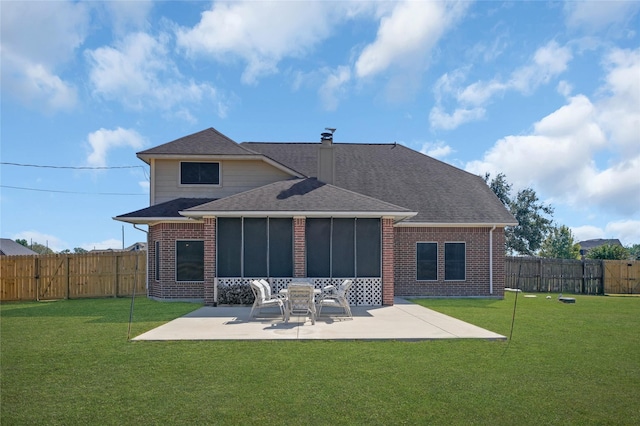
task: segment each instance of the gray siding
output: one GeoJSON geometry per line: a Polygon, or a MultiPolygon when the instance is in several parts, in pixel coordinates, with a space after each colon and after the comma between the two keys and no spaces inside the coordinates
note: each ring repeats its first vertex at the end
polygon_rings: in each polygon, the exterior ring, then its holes
{"type": "Polygon", "coordinates": [[[220,161],[221,181],[220,186],[196,185],[179,185],[179,160],[154,160],[153,184],[152,188],[156,197],[151,197],[153,205],[182,197],[195,198],[201,197],[220,198],[225,197],[276,182],[290,178],[290,175],[260,160],[228,160],[220,161]]]}

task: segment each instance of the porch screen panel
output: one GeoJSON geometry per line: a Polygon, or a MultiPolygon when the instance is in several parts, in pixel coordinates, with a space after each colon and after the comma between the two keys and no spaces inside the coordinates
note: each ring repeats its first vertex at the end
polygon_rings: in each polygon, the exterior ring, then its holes
{"type": "Polygon", "coordinates": [[[380,277],[381,247],[381,240],[380,219],[359,219],[356,220],[356,258],[357,264],[356,277],[380,277]]]}
{"type": "Polygon", "coordinates": [[[217,272],[220,277],[241,277],[242,220],[239,218],[218,218],[217,235],[217,259],[218,265],[217,272]]]}
{"type": "Polygon", "coordinates": [[[317,219],[309,218],[306,221],[306,247],[307,277],[330,277],[330,272],[331,224],[331,218],[321,218],[317,219]]]}
{"type": "Polygon", "coordinates": [[[355,219],[333,218],[332,245],[332,277],[354,277],[355,269],[355,219]]]}
{"type": "Polygon", "coordinates": [[[244,277],[256,278],[267,277],[267,218],[244,218],[244,277]]]}
{"type": "Polygon", "coordinates": [[[293,226],[292,219],[286,218],[279,218],[275,219],[271,218],[268,225],[269,235],[269,276],[274,277],[293,277],[293,226]]]}

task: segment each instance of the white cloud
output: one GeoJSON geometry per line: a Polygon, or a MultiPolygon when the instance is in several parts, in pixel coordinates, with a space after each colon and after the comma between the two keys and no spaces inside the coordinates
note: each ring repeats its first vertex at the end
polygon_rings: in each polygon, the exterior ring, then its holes
{"type": "Polygon", "coordinates": [[[564,9],[567,25],[574,28],[579,28],[588,32],[596,32],[617,24],[623,24],[634,17],[640,9],[640,3],[636,1],[570,1],[564,3],[564,9]]]}
{"type": "Polygon", "coordinates": [[[437,142],[428,142],[424,144],[420,152],[431,157],[439,159],[446,157],[455,151],[452,148],[444,142],[439,141],[437,142]]]}
{"type": "Polygon", "coordinates": [[[345,86],[351,79],[351,69],[347,66],[340,66],[333,70],[329,71],[324,83],[319,90],[319,95],[325,109],[331,111],[336,109],[340,98],[344,96],[345,92],[345,86]]]}
{"type": "Polygon", "coordinates": [[[117,43],[116,47],[102,47],[85,53],[91,65],[90,78],[94,94],[109,100],[119,101],[131,109],[155,108],[167,111],[174,111],[176,116],[192,121],[192,117],[184,105],[221,101],[215,88],[206,83],[197,83],[182,76],[169,54],[169,37],[164,33],[156,38],[146,33],[139,32],[131,34],[117,43]]]}
{"type": "Polygon", "coordinates": [[[462,86],[469,69],[460,69],[440,77],[434,88],[436,95],[436,103],[430,114],[430,124],[432,128],[451,130],[467,122],[474,121],[484,118],[486,105],[495,97],[509,91],[515,91],[525,94],[530,94],[541,85],[549,83],[552,79],[565,71],[572,58],[571,50],[565,46],[559,46],[557,42],[552,41],[536,50],[529,63],[514,70],[508,78],[504,80],[497,78],[486,81],[477,81],[466,86],[462,86]],[[451,97],[457,104],[453,113],[444,112],[443,105],[451,97]]]}
{"type": "Polygon", "coordinates": [[[640,243],[640,220],[622,220],[607,223],[604,228],[588,225],[573,227],[571,229],[575,237],[576,242],[592,239],[619,239],[624,246],[640,243]]]}
{"type": "Polygon", "coordinates": [[[321,41],[332,35],[332,27],[339,23],[340,11],[353,9],[346,4],[327,2],[269,2],[239,1],[237,2],[215,2],[209,10],[202,13],[200,22],[194,28],[182,28],[177,31],[177,44],[192,56],[207,56],[219,61],[227,62],[239,59],[247,64],[242,76],[242,82],[253,85],[262,76],[275,73],[279,62],[286,57],[301,57],[321,41]]]}
{"type": "Polygon", "coordinates": [[[614,51],[607,56],[608,72],[598,100],[593,102],[583,95],[570,97],[567,104],[535,123],[532,134],[507,136],[499,140],[484,156],[482,160],[467,163],[466,169],[478,174],[503,172],[515,187],[533,186],[545,197],[551,197],[551,201],[580,208],[591,204],[599,211],[612,213],[628,218],[640,215],[640,108],[636,70],[640,68],[640,48],[635,51],[614,51]],[[595,158],[609,158],[606,164],[599,164],[595,158]]]}
{"type": "Polygon", "coordinates": [[[93,250],[121,249],[123,248],[122,240],[112,238],[99,242],[82,243],[79,247],[83,248],[88,251],[93,250]]]}
{"type": "Polygon", "coordinates": [[[24,103],[49,112],[72,108],[76,103],[76,90],[70,82],[66,81],[62,75],[63,70],[85,39],[89,23],[89,8],[86,4],[73,2],[2,2],[0,33],[0,54],[2,65],[2,90],[9,93],[24,103]]]}
{"type": "Polygon", "coordinates": [[[444,111],[438,105],[430,110],[429,119],[432,126],[440,129],[449,130],[457,128],[461,124],[466,122],[478,120],[484,117],[486,112],[484,108],[456,109],[453,113],[449,114],[444,111]]]}
{"type": "Polygon", "coordinates": [[[58,252],[67,248],[67,243],[55,236],[48,234],[42,233],[38,231],[32,230],[16,233],[12,238],[13,240],[20,239],[24,239],[30,244],[34,243],[38,243],[48,247],[55,252],[58,252]]]}
{"type": "Polygon", "coordinates": [[[426,61],[428,54],[442,36],[462,15],[469,3],[463,2],[402,1],[396,4],[394,8],[388,16],[382,17],[375,41],[364,48],[355,65],[355,74],[360,78],[372,77],[392,67],[410,68],[421,67],[426,61]]]}
{"type": "Polygon", "coordinates": [[[123,34],[129,29],[142,29],[149,26],[147,19],[149,13],[153,7],[153,2],[150,0],[138,0],[134,1],[124,0],[111,0],[100,4],[104,6],[111,19],[111,25],[115,34],[123,34]]]}
{"type": "Polygon", "coordinates": [[[120,147],[129,147],[135,149],[141,149],[145,144],[144,138],[134,130],[118,128],[114,130],[109,130],[102,128],[88,135],[88,142],[91,148],[91,151],[87,158],[87,163],[92,166],[99,167],[103,167],[107,165],[107,155],[109,150],[120,147]]]}

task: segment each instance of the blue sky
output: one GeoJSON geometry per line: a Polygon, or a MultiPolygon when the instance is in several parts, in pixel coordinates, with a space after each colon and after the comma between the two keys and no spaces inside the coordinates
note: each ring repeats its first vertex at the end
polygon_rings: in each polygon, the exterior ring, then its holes
{"type": "MultiPolygon", "coordinates": [[[[1,237],[36,241],[55,249],[122,247],[123,224],[111,218],[149,205],[148,168],[134,153],[212,126],[237,141],[317,141],[325,127],[336,127],[335,142],[397,142],[474,173],[504,173],[517,189],[529,186],[555,208],[554,220],[571,228],[577,239],[618,238],[626,245],[640,242],[640,2],[422,2],[326,2],[172,2],[168,1],[50,2],[0,1],[1,28],[1,237]]],[[[125,246],[145,239],[145,234],[124,224],[125,246]]]]}

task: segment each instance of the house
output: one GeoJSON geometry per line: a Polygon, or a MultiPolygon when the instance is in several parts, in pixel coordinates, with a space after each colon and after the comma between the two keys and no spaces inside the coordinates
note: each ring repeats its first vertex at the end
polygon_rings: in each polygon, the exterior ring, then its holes
{"type": "Polygon", "coordinates": [[[577,242],[580,247],[580,256],[586,256],[589,251],[594,248],[604,245],[611,245],[623,247],[619,239],[591,239],[588,240],[577,242]]]}
{"type": "Polygon", "coordinates": [[[38,255],[38,253],[10,239],[4,238],[0,238],[0,255],[4,256],[17,255],[38,255]]]}
{"type": "Polygon", "coordinates": [[[137,153],[138,158],[150,165],[150,206],[113,218],[136,225],[148,225],[148,296],[159,299],[199,299],[210,305],[235,302],[250,293],[248,283],[252,278],[268,278],[275,291],[285,287],[293,278],[306,277],[318,287],[350,278],[355,279],[350,296],[351,305],[391,305],[395,296],[504,297],[504,227],[518,224],[481,177],[466,172],[398,144],[334,143],[332,131],[323,133],[319,143],[236,142],[212,128],[137,153]]]}

